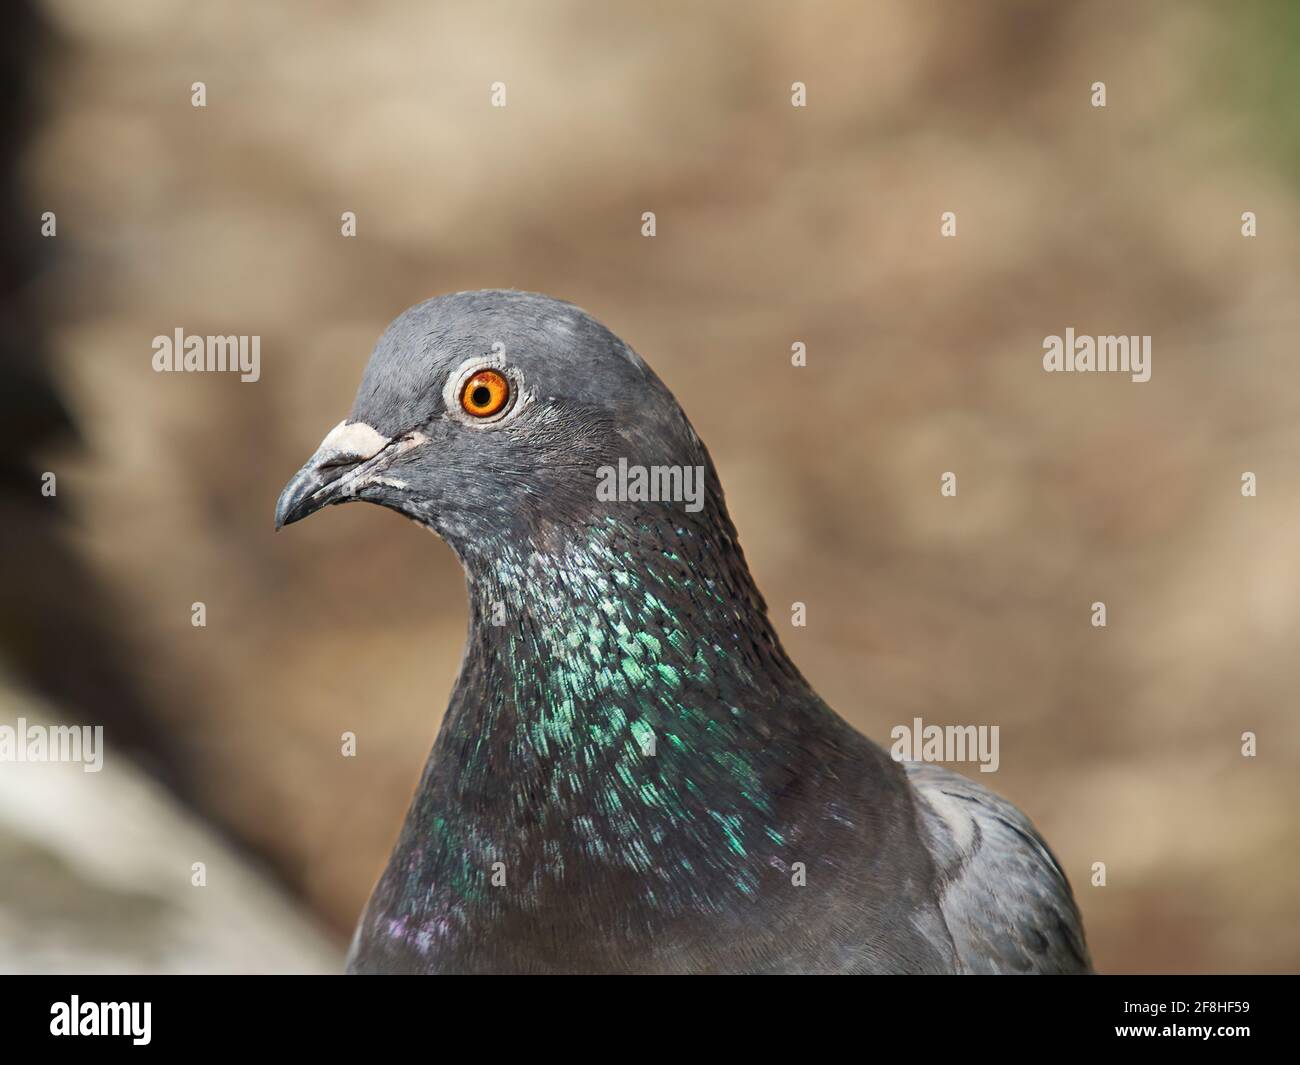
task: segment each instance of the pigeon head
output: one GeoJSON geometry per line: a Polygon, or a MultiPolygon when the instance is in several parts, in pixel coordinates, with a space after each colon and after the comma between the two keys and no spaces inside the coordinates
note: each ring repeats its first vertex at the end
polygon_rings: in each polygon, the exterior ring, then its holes
{"type": "Polygon", "coordinates": [[[384,505],[437,532],[466,560],[502,541],[563,539],[566,530],[608,520],[622,509],[644,521],[647,509],[700,510],[706,486],[717,484],[704,448],[670,392],[630,347],[577,307],[547,297],[510,290],[450,294],[414,306],[395,319],[380,338],[365,370],[352,410],[330,433],[279,496],[276,528],[299,520],[328,505],[356,500],[384,505]]]}

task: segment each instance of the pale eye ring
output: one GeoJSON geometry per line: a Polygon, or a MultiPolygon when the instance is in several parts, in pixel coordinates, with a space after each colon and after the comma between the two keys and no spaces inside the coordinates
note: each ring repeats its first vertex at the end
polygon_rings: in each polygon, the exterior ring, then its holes
{"type": "Polygon", "coordinates": [[[477,356],[466,360],[448,375],[443,387],[443,398],[447,414],[453,419],[476,429],[490,429],[514,418],[531,404],[533,398],[518,369],[490,356],[477,356]]]}

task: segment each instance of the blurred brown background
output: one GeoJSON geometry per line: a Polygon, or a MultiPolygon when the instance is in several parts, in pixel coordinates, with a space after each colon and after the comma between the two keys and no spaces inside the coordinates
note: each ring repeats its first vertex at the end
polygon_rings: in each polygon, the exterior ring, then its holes
{"type": "MultiPolygon", "coordinates": [[[[1300,730],[1296,710],[1300,545],[1300,305],[1300,18],[1286,3],[643,3],[288,3],[48,0],[24,54],[34,123],[16,158],[26,244],[46,209],[58,213],[58,239],[39,242],[13,302],[40,353],[43,432],[25,431],[30,473],[9,513],[8,700],[73,722],[105,722],[175,806],[275,899],[236,897],[232,876],[210,874],[209,894],[277,929],[304,922],[276,956],[253,934],[244,952],[141,955],[131,934],[89,959],[0,936],[0,966],[21,967],[327,968],[333,965],[395,836],[458,666],[465,623],[463,580],[449,550],[398,516],[372,507],[340,507],[276,537],[270,517],[278,490],[348,408],[369,348],[392,316],[428,295],[487,286],[537,290],[577,302],[637,348],[673,389],[715,457],[750,561],[793,656],[830,704],[880,742],[897,722],[1000,724],[1001,770],[986,782],[1028,811],[1068,868],[1100,971],[1293,971],[1300,968],[1300,730]],[[1043,374],[1041,341],[1070,325],[1080,333],[1153,335],[1153,379],[1043,374]],[[152,372],[150,339],[175,330],[262,336],[262,380],[152,372]],[[31,502],[41,470],[58,472],[59,500],[31,502]],[[938,478],[956,470],[959,498],[940,499],[938,478]],[[341,731],[358,733],[359,757],[339,757],[341,731]],[[940,213],[957,212],[958,238],[939,238],[940,213]],[[1259,758],[1240,756],[1242,731],[1259,733],[1259,758]],[[808,603],[807,628],[788,626],[793,600],[808,603]],[[1088,624],[1093,600],[1107,602],[1108,628],[1088,624]],[[341,212],[357,212],[357,238],[339,236],[341,212]],[[657,212],[658,237],[640,236],[641,212],[657,212]],[[1244,470],[1258,474],[1259,498],[1239,494],[1244,470]],[[808,84],[808,107],[790,106],[791,82],[808,84]],[[790,367],[793,341],[808,344],[807,368],[790,367]],[[1257,213],[1259,237],[1242,238],[1240,215],[1257,213]],[[492,82],[506,82],[508,107],[490,107],[492,82]],[[192,82],[207,83],[207,108],[190,106],[192,82]],[[190,626],[192,602],[207,603],[207,628],[190,626]],[[1107,863],[1108,886],[1090,886],[1092,862],[1107,863]],[[1108,107],[1090,106],[1092,82],[1105,81],[1108,107]]],[[[106,875],[93,864],[51,895],[49,841],[82,815],[51,800],[0,816],[0,842],[30,862],[0,895],[7,922],[63,937],[188,897],[192,843],[138,873],[127,895],[86,903],[106,875]]],[[[81,810],[107,801],[94,777],[71,773],[81,810]]]]}

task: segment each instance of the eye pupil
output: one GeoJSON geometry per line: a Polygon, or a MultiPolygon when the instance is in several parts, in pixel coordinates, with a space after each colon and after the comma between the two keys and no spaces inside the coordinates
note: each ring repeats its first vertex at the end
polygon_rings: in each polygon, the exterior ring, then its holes
{"type": "Polygon", "coordinates": [[[484,407],[488,405],[491,399],[491,392],[487,386],[483,385],[479,385],[472,391],[471,400],[474,405],[478,407],[484,407]]]}

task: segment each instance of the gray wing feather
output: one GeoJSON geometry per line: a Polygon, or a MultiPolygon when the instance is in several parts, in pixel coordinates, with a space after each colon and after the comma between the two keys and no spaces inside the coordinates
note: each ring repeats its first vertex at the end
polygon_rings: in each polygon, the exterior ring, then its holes
{"type": "Polygon", "coordinates": [[[1092,971],[1082,925],[1067,878],[1055,858],[1029,820],[1017,808],[981,786],[940,766],[906,762],[904,767],[917,797],[939,878],[940,906],[964,970],[975,973],[1084,973],[1092,971]]]}

